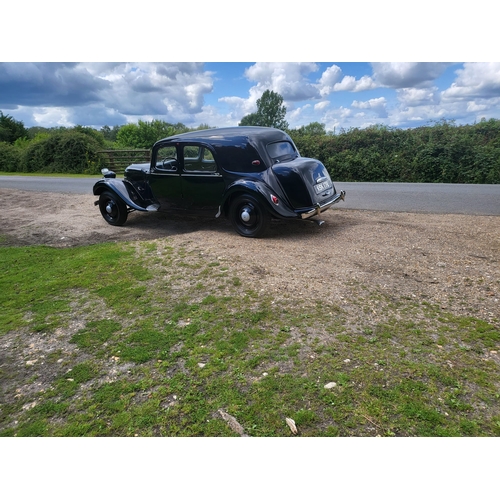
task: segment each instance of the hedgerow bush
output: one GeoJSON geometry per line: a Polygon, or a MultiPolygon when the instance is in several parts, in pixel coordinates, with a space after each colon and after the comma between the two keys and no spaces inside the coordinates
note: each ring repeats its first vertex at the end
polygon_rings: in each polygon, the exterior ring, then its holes
{"type": "Polygon", "coordinates": [[[17,172],[21,163],[22,150],[12,144],[5,142],[0,142],[0,171],[7,172],[17,172]]]}
{"type": "Polygon", "coordinates": [[[390,182],[488,183],[500,183],[500,120],[491,119],[474,125],[458,126],[445,121],[429,126],[405,130],[376,126],[365,129],[351,129],[335,135],[297,135],[291,134],[302,155],[319,159],[323,162],[334,179],[339,181],[390,182]]]}
{"type": "MultiPolygon", "coordinates": [[[[397,182],[484,183],[495,184],[500,183],[500,120],[491,119],[471,125],[457,126],[452,122],[444,120],[427,126],[404,130],[378,125],[363,129],[342,130],[336,134],[326,134],[323,124],[315,123],[290,132],[302,155],[318,159],[324,163],[335,181],[397,182]]],[[[71,129],[30,129],[28,136],[18,137],[14,143],[0,140],[0,171],[8,172],[73,173],[98,174],[107,161],[97,152],[102,149],[120,148],[150,148],[158,138],[189,130],[182,124],[171,124],[155,120],[151,123],[141,122],[113,128],[117,141],[110,142],[105,134],[87,127],[77,126],[71,129]]]]}
{"type": "Polygon", "coordinates": [[[31,143],[23,150],[20,168],[21,172],[64,173],[98,174],[104,163],[104,159],[98,152],[102,146],[95,138],[88,134],[72,130],[54,132],[45,138],[31,143]]]}

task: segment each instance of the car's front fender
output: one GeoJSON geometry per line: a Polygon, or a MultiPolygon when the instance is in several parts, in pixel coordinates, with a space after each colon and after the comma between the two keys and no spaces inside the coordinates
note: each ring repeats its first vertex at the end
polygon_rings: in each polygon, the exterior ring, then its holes
{"type": "Polygon", "coordinates": [[[125,180],[110,178],[104,178],[97,181],[93,188],[93,195],[99,195],[105,191],[111,191],[115,193],[131,208],[140,211],[153,211],[158,210],[159,204],[151,200],[145,199],[143,198],[133,184],[125,180]]]}

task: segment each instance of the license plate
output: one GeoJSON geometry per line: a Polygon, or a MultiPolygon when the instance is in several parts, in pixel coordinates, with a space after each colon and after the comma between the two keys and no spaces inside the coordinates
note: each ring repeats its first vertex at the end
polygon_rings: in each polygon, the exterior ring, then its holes
{"type": "Polygon", "coordinates": [[[318,184],[314,185],[314,188],[317,194],[321,193],[322,192],[331,187],[331,183],[327,181],[325,181],[318,184]]]}

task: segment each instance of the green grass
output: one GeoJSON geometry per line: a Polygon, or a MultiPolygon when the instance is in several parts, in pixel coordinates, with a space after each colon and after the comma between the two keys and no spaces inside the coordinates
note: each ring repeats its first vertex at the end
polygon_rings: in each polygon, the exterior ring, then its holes
{"type": "Polygon", "coordinates": [[[2,272],[0,279],[0,288],[2,292],[2,307],[0,311],[0,333],[28,325],[36,331],[51,330],[60,325],[65,314],[70,312],[74,292],[78,290],[88,291],[94,296],[121,303],[139,301],[145,290],[142,282],[150,277],[149,272],[133,259],[134,249],[119,249],[114,245],[101,245],[97,247],[88,247],[63,250],[45,247],[2,248],[0,254],[0,264],[2,272]]]}
{"type": "Polygon", "coordinates": [[[500,349],[500,332],[496,326],[480,319],[444,313],[438,305],[403,298],[398,302],[377,289],[353,283],[349,310],[338,304],[309,303],[262,294],[239,276],[237,267],[222,265],[184,246],[175,247],[168,240],[130,244],[106,244],[70,249],[40,247],[0,248],[0,286],[2,291],[0,315],[0,338],[8,347],[3,356],[0,399],[0,436],[232,436],[236,434],[218,415],[219,408],[234,416],[250,436],[290,436],[285,417],[293,418],[302,436],[500,436],[500,376],[497,362],[489,353],[500,349]],[[365,305],[367,296],[377,301],[381,319],[375,322],[365,305]],[[337,384],[331,389],[323,388],[329,381],[337,384]]]}

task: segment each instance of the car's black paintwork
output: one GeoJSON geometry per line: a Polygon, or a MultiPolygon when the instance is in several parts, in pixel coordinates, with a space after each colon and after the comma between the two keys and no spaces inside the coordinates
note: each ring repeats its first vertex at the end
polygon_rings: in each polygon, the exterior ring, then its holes
{"type": "Polygon", "coordinates": [[[239,234],[252,237],[262,235],[267,229],[269,218],[292,218],[305,219],[317,215],[345,197],[344,191],[337,193],[326,169],[318,160],[301,157],[289,135],[278,129],[263,127],[232,127],[227,128],[204,130],[177,135],[160,140],[153,146],[150,164],[134,164],[126,168],[123,180],[117,179],[113,172],[109,172],[94,185],[93,192],[100,197],[98,202],[103,216],[110,224],[119,225],[124,224],[128,212],[135,210],[148,211],[178,207],[209,210],[216,218],[222,214],[230,218],[239,234]],[[198,171],[188,171],[190,158],[184,158],[183,152],[199,146],[198,163],[202,165],[198,171]],[[167,159],[157,158],[159,150],[169,146],[175,147],[177,159],[167,159]],[[269,151],[279,150],[285,154],[279,157],[269,151]],[[210,159],[204,160],[205,152],[210,159]]]}

